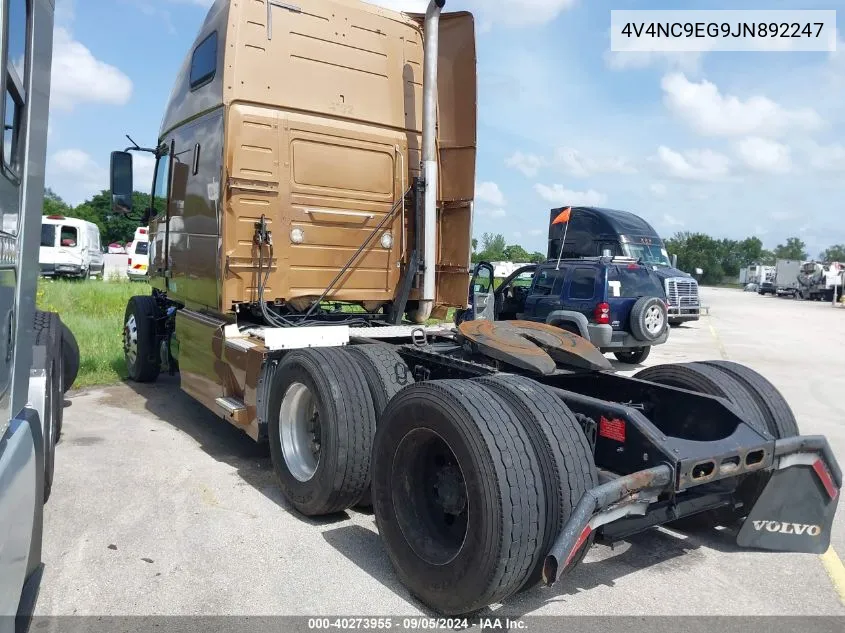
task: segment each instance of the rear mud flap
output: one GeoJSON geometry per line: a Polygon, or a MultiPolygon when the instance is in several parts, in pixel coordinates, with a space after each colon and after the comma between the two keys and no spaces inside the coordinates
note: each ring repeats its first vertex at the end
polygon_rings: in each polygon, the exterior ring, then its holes
{"type": "Polygon", "coordinates": [[[826,484],[827,471],[820,473],[817,465],[801,464],[775,471],[745,521],[737,537],[737,544],[742,547],[779,551],[822,554],[828,549],[834,516],[838,505],[839,491],[826,484]]]}

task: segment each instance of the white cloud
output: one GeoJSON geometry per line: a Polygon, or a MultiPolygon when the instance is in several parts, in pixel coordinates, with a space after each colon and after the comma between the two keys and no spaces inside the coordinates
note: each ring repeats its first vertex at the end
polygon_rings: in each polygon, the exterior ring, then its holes
{"type": "Polygon", "coordinates": [[[571,8],[576,4],[577,0],[469,0],[472,9],[477,12],[485,23],[493,23],[511,27],[519,27],[539,25],[544,24],[553,20],[564,11],[571,8]]]}
{"type": "Polygon", "coordinates": [[[527,233],[531,236],[538,236],[546,233],[544,229],[530,229],[527,233]]]}
{"type": "Polygon", "coordinates": [[[661,183],[652,183],[649,188],[652,194],[657,197],[661,197],[665,196],[667,192],[667,188],[665,184],[661,183]]]}
{"type": "Polygon", "coordinates": [[[479,182],[476,186],[475,200],[488,204],[495,207],[502,207],[507,204],[505,198],[498,185],[494,182],[479,182]]]}
{"type": "Polygon", "coordinates": [[[604,55],[605,65],[612,70],[632,70],[648,68],[654,66],[663,66],[668,70],[677,70],[692,73],[699,71],[702,56],[701,52],[632,51],[617,51],[607,50],[604,55]]]}
{"type": "Polygon", "coordinates": [[[116,105],[125,105],[132,95],[133,87],[131,80],[119,69],[95,58],[89,49],[74,39],[68,30],[59,26],[54,32],[54,47],[52,71],[51,106],[64,110],[72,110],[76,105],[95,102],[116,105]]]}
{"type": "MultiPolygon", "coordinates": [[[[47,181],[49,186],[56,191],[74,207],[102,191],[109,189],[109,168],[101,164],[85,151],[77,148],[58,150],[49,156],[47,164],[47,181]]],[[[151,155],[135,153],[133,157],[133,183],[135,191],[150,193],[152,189],[153,174],[155,169],[155,158],[151,155]]]]}
{"type": "Polygon", "coordinates": [[[736,152],[740,159],[750,168],[757,171],[782,174],[789,172],[792,166],[790,148],[784,144],[758,137],[748,137],[736,143],[736,152]]]}
{"type": "Polygon", "coordinates": [[[525,154],[518,151],[504,161],[507,166],[519,171],[527,177],[532,178],[536,176],[540,169],[545,163],[544,159],[538,156],[531,154],[525,154]]]}
{"type": "Polygon", "coordinates": [[[605,203],[607,199],[606,195],[591,189],[583,192],[566,189],[563,185],[557,184],[553,184],[549,186],[539,183],[534,186],[535,191],[545,200],[554,204],[565,205],[574,205],[595,206],[600,205],[605,203]]]}
{"type": "Polygon", "coordinates": [[[657,155],[657,159],[668,176],[681,180],[704,181],[713,181],[725,179],[729,175],[730,160],[722,154],[709,150],[692,150],[682,153],[673,150],[665,146],[659,146],[657,155]]]}
{"type": "Polygon", "coordinates": [[[770,136],[778,135],[790,128],[812,130],[820,128],[823,122],[818,113],[810,108],[790,110],[764,96],[752,96],[745,100],[732,95],[722,95],[716,85],[706,80],[697,83],[689,81],[683,73],[671,73],[664,76],[661,83],[664,94],[664,103],[670,111],[701,134],[715,136],[745,136],[749,135],[770,136]]]}
{"type": "Polygon", "coordinates": [[[152,184],[156,161],[155,157],[148,154],[141,154],[135,153],[133,156],[133,180],[134,190],[145,193],[150,193],[152,190],[152,184]]]}
{"type": "Polygon", "coordinates": [[[556,153],[556,163],[560,165],[564,172],[574,177],[585,178],[595,174],[615,173],[622,174],[631,174],[637,171],[623,158],[619,157],[615,158],[601,157],[596,158],[587,156],[572,148],[559,148],[556,153]]]}
{"type": "Polygon", "coordinates": [[[810,166],[815,169],[822,171],[841,171],[845,170],[845,145],[840,144],[820,145],[814,142],[809,142],[807,149],[810,166]]]}
{"type": "Polygon", "coordinates": [[[495,219],[499,219],[504,217],[508,214],[505,209],[498,207],[491,208],[485,207],[479,207],[481,208],[476,208],[475,213],[479,216],[483,217],[487,217],[495,219]]]}
{"type": "Polygon", "coordinates": [[[60,25],[69,25],[75,20],[75,0],[57,0],[55,5],[54,20],[55,24],[60,25]]]}
{"type": "Polygon", "coordinates": [[[664,214],[662,219],[664,224],[668,226],[677,227],[682,227],[686,224],[677,218],[669,214],[664,214]]]}
{"type": "Polygon", "coordinates": [[[774,211],[769,214],[769,217],[773,220],[778,221],[782,221],[794,218],[795,216],[793,212],[787,211],[774,211]]]}
{"type": "Polygon", "coordinates": [[[171,0],[169,1],[181,4],[191,4],[207,8],[211,7],[214,4],[215,0],[171,0]]]}
{"type": "Polygon", "coordinates": [[[94,194],[109,188],[108,170],[99,165],[89,154],[82,150],[73,148],[57,151],[49,157],[47,165],[47,180],[50,186],[71,204],[75,206],[94,194]]]}

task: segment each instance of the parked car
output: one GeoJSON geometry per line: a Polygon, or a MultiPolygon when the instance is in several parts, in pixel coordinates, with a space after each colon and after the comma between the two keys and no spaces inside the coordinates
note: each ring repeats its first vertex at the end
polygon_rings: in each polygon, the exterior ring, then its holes
{"type": "Polygon", "coordinates": [[[96,224],[84,220],[57,215],[51,215],[42,217],[41,238],[39,256],[40,274],[50,277],[64,277],[87,278],[94,276],[103,276],[105,264],[99,230],[96,224]]]}
{"type": "Polygon", "coordinates": [[[126,248],[122,245],[118,243],[111,243],[108,247],[108,254],[126,254],[126,248]]]}
{"type": "Polygon", "coordinates": [[[666,343],[669,332],[668,306],[663,285],[652,269],[629,258],[600,257],[570,259],[525,266],[517,270],[492,291],[493,268],[489,263],[480,263],[476,268],[470,288],[470,308],[455,317],[458,322],[479,318],[494,320],[526,320],[554,325],[583,337],[604,353],[613,353],[620,362],[638,365],[648,357],[652,346],[666,343]],[[524,282],[526,275],[531,277],[530,286],[524,282]]]}
{"type": "Polygon", "coordinates": [[[129,255],[127,274],[130,280],[138,280],[147,279],[148,275],[149,261],[149,242],[148,229],[145,227],[141,227],[136,230],[134,238],[127,251],[129,255]]]}

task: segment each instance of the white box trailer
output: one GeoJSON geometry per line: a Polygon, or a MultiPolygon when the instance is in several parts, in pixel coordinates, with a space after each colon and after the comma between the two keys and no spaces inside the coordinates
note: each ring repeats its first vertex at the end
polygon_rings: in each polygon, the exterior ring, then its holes
{"type": "Polygon", "coordinates": [[[798,278],[803,264],[802,260],[792,259],[778,259],[776,263],[775,272],[775,289],[778,296],[793,296],[798,292],[799,286],[798,278]]]}

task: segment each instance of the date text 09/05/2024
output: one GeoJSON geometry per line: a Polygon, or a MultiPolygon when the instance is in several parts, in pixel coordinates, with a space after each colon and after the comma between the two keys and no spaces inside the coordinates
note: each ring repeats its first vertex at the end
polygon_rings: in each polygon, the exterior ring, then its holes
{"type": "Polygon", "coordinates": [[[826,23],[820,22],[809,23],[787,22],[734,23],[726,22],[647,22],[636,23],[626,22],[621,30],[621,34],[629,38],[692,38],[747,38],[821,38],[826,23]]]}
{"type": "Polygon", "coordinates": [[[404,631],[421,630],[444,631],[460,631],[476,626],[481,630],[523,630],[527,628],[527,622],[517,619],[490,617],[483,617],[475,619],[461,618],[447,618],[415,617],[411,616],[399,618],[381,617],[344,617],[338,618],[324,617],[308,618],[308,629],[313,630],[347,629],[364,630],[397,630],[404,631]]]}

